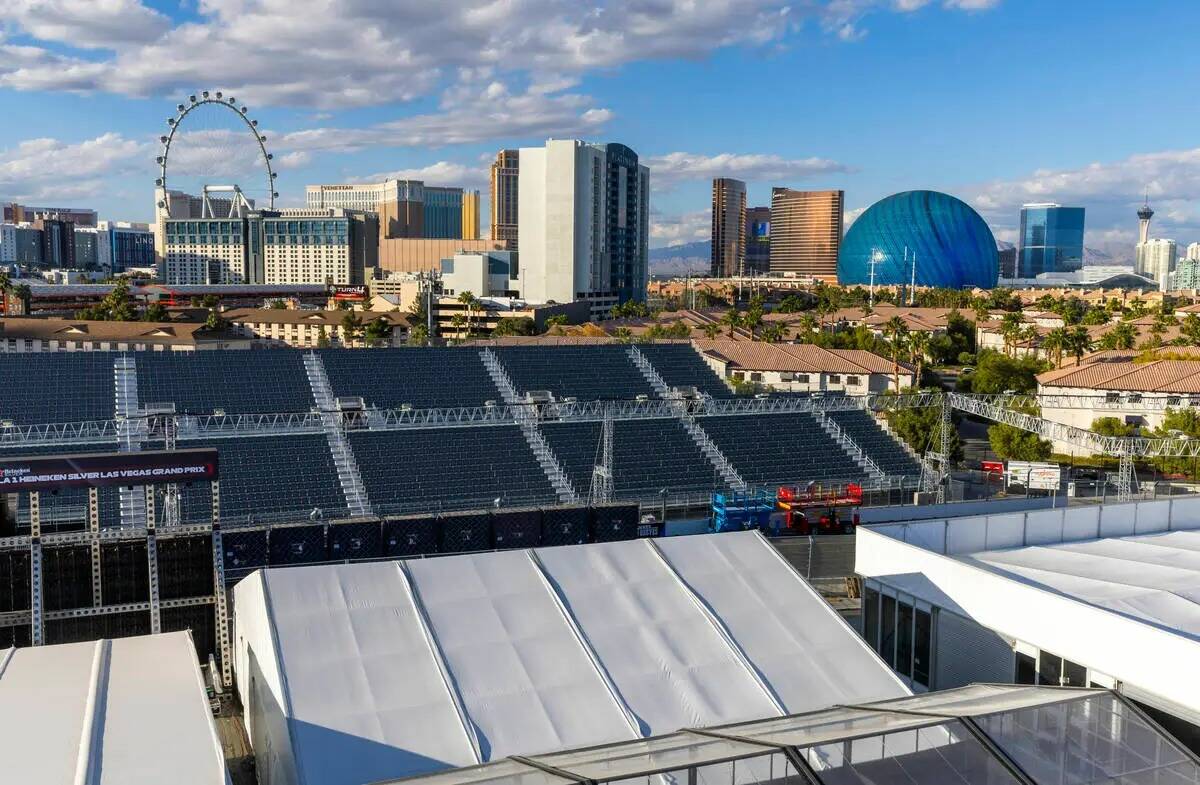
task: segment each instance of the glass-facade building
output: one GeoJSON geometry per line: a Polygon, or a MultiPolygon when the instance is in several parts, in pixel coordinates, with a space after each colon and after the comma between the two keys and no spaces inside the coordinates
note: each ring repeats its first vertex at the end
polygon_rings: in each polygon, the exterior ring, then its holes
{"type": "Polygon", "coordinates": [[[462,224],[464,189],[426,186],[424,190],[424,237],[435,239],[460,239],[464,237],[462,224]]]}
{"type": "MultiPolygon", "coordinates": [[[[954,288],[994,288],[998,282],[999,263],[997,247],[991,230],[975,210],[955,197],[932,191],[909,191],[890,196],[869,207],[853,224],[842,242],[837,265],[838,282],[844,285],[869,285],[873,281],[878,285],[906,285],[914,281],[919,286],[954,288]]],[[[775,252],[772,246],[772,265],[775,252]]]]}
{"type": "Polygon", "coordinates": [[[1083,250],[1085,209],[1077,207],[1063,207],[1056,204],[1026,204],[1021,208],[1016,278],[1033,278],[1042,273],[1075,271],[1083,267],[1083,250]]]}

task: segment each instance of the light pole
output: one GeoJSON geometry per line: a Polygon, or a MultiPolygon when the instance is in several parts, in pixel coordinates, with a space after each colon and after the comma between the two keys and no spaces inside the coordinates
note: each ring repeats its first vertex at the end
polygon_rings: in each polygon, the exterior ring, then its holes
{"type": "Polygon", "coordinates": [[[875,278],[876,265],[883,262],[886,258],[882,251],[878,248],[873,248],[872,253],[868,261],[870,270],[869,289],[869,308],[874,309],[875,278]]]}

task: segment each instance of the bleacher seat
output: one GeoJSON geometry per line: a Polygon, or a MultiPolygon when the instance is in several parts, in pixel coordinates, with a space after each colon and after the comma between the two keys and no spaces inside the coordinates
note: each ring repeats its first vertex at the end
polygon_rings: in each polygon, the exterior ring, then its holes
{"type": "MultiPolygon", "coordinates": [[[[219,455],[221,520],[233,523],[253,521],[307,520],[314,509],[319,509],[325,519],[346,515],[348,510],[326,437],[319,434],[306,435],[238,437],[216,439],[180,440],[179,449],[216,447],[219,455]]],[[[207,482],[181,487],[181,517],[186,522],[211,520],[211,487],[207,482]]],[[[145,449],[158,449],[157,445],[148,445],[145,449]]]]}
{"type": "Polygon", "coordinates": [[[623,345],[595,345],[591,346],[523,346],[497,347],[494,351],[518,392],[548,390],[558,398],[575,397],[581,400],[632,399],[638,395],[656,397],[655,392],[632,361],[623,345]]]}
{"type": "Polygon", "coordinates": [[[113,366],[116,352],[47,352],[43,353],[0,353],[0,421],[11,421],[15,424],[36,424],[110,420],[115,416],[115,388],[113,366]]]}
{"type": "Polygon", "coordinates": [[[690,344],[646,344],[636,347],[647,359],[669,387],[694,386],[701,392],[716,398],[733,397],[734,394],[712,368],[708,366],[690,344]]]}
{"type": "Polygon", "coordinates": [[[348,436],[372,505],[379,513],[399,513],[491,507],[494,499],[501,498],[503,507],[554,503],[557,498],[553,488],[517,426],[478,426],[470,427],[351,432],[348,436]]]}
{"type": "Polygon", "coordinates": [[[785,484],[810,482],[833,483],[865,480],[865,472],[849,454],[841,448],[814,417],[807,413],[785,413],[735,416],[712,416],[696,418],[698,423],[746,481],[752,484],[785,484]]]}
{"type": "Polygon", "coordinates": [[[137,363],[139,404],[174,402],[178,414],[206,415],[219,409],[228,414],[307,412],[313,407],[313,396],[303,363],[303,355],[289,349],[249,351],[143,352],[130,353],[137,363]]]}
{"type": "MultiPolygon", "coordinates": [[[[88,489],[76,487],[66,487],[53,491],[42,491],[39,495],[41,524],[44,532],[82,530],[87,524],[88,489]]],[[[118,448],[116,443],[39,446],[13,446],[0,449],[0,461],[18,457],[115,452],[118,448]]],[[[106,527],[119,525],[119,487],[103,487],[98,490],[100,525],[106,527]]],[[[19,493],[17,497],[16,517],[19,531],[28,535],[29,517],[29,493],[19,493]]]]}
{"type": "Polygon", "coordinates": [[[851,411],[829,412],[828,416],[842,428],[887,475],[921,475],[921,466],[904,448],[897,440],[883,429],[871,414],[863,410],[849,410],[851,411]]]}
{"type": "MultiPolygon", "coordinates": [[[[724,486],[724,480],[677,419],[647,419],[614,422],[613,447],[614,491],[619,498],[636,499],[651,498],[664,488],[673,494],[692,491],[709,491],[724,486]]],[[[602,428],[600,422],[561,422],[542,424],[542,432],[579,495],[586,498],[590,487],[593,469],[598,459],[602,428]]]]}
{"type": "Polygon", "coordinates": [[[414,348],[360,350],[330,349],[317,351],[323,362],[334,396],[361,396],[367,406],[388,409],[398,408],[403,404],[409,404],[416,408],[447,408],[480,406],[489,400],[499,401],[501,396],[483,364],[478,348],[468,347],[438,348],[414,348]]]}

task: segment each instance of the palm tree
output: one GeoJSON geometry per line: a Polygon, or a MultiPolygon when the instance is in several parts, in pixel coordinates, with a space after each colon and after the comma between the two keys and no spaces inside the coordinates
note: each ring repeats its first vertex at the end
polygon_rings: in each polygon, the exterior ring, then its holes
{"type": "Polygon", "coordinates": [[[928,356],[931,340],[931,334],[923,331],[910,333],[908,340],[909,355],[916,368],[915,386],[919,386],[921,381],[923,368],[928,356]]]}
{"type": "Polygon", "coordinates": [[[466,323],[468,336],[471,331],[471,323],[474,310],[479,301],[471,291],[464,291],[458,296],[457,301],[465,306],[466,312],[466,323]]]}
{"type": "Polygon", "coordinates": [[[811,313],[804,313],[799,320],[799,327],[800,337],[806,341],[811,339],[811,334],[817,330],[819,326],[818,319],[811,313]]]}
{"type": "Polygon", "coordinates": [[[1068,330],[1064,327],[1058,327],[1049,331],[1042,341],[1042,347],[1047,353],[1048,358],[1053,351],[1055,358],[1055,363],[1056,367],[1061,367],[1063,353],[1068,347],[1068,330]]]}
{"type": "Polygon", "coordinates": [[[1005,353],[1011,356],[1015,354],[1015,347],[1024,328],[1024,324],[1023,315],[1018,312],[1011,312],[1005,314],[1002,319],[999,331],[1003,339],[1005,353]]]}
{"type": "Polygon", "coordinates": [[[720,325],[712,322],[706,322],[701,329],[709,340],[715,340],[720,332],[720,325]]]}
{"type": "Polygon", "coordinates": [[[738,311],[731,307],[721,318],[720,323],[728,327],[728,337],[732,339],[735,333],[735,329],[739,327],[741,323],[741,317],[738,311]]]}
{"type": "Polygon", "coordinates": [[[908,328],[903,319],[898,316],[892,316],[883,326],[883,331],[890,344],[893,363],[893,373],[894,389],[899,392],[899,359],[904,348],[905,338],[908,333],[908,328]]]}
{"type": "Polygon", "coordinates": [[[1040,333],[1035,325],[1029,325],[1022,330],[1018,336],[1018,340],[1027,343],[1029,350],[1035,360],[1039,358],[1039,343],[1040,333]]]}
{"type": "Polygon", "coordinates": [[[1083,354],[1091,350],[1093,346],[1093,340],[1085,327],[1077,326],[1069,330],[1067,336],[1067,343],[1066,347],[1076,359],[1076,366],[1080,365],[1083,354]]]}
{"type": "Polygon", "coordinates": [[[1129,350],[1134,348],[1136,342],[1137,336],[1136,330],[1132,324],[1128,322],[1121,322],[1116,325],[1105,334],[1102,339],[1102,344],[1107,348],[1129,350]]]}

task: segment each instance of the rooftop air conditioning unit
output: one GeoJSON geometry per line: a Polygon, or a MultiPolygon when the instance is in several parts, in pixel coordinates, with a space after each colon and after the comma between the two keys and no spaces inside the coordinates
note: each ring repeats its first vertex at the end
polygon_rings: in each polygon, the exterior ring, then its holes
{"type": "MultiPolygon", "coordinates": [[[[174,415],[176,412],[176,405],[172,402],[163,402],[159,403],[147,403],[142,408],[143,413],[148,416],[165,415],[174,415]]],[[[215,413],[224,414],[219,409],[215,413]]]]}
{"type": "Polygon", "coordinates": [[[679,397],[684,398],[692,399],[701,397],[697,387],[690,385],[683,385],[681,386],[672,387],[672,392],[679,397]]]}
{"type": "Polygon", "coordinates": [[[640,402],[641,401],[649,401],[649,396],[645,394],[639,394],[635,396],[635,400],[640,402]]]}
{"type": "Polygon", "coordinates": [[[526,403],[539,404],[543,404],[552,403],[554,399],[552,393],[546,390],[531,390],[526,392],[525,399],[526,403]]]}
{"type": "Polygon", "coordinates": [[[354,396],[344,396],[335,398],[335,405],[338,411],[346,412],[349,411],[361,411],[365,409],[365,404],[362,397],[354,396]]]}

